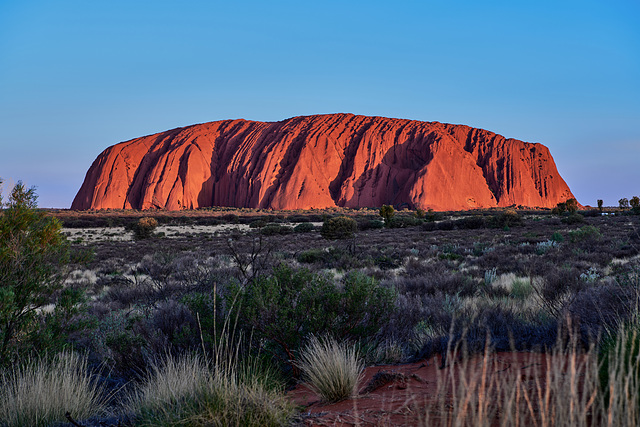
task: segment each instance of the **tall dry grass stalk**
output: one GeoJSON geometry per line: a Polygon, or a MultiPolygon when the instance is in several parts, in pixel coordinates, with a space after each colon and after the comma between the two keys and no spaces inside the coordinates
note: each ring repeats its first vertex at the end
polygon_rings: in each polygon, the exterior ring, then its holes
{"type": "Polygon", "coordinates": [[[0,377],[0,425],[10,427],[17,426],[44,426],[66,421],[65,415],[68,411],[74,419],[83,419],[104,413],[106,408],[106,397],[103,389],[88,375],[86,358],[70,353],[62,353],[50,361],[35,359],[27,361],[24,365],[7,370],[0,377]]]}
{"type": "Polygon", "coordinates": [[[346,343],[339,343],[331,337],[320,338],[312,336],[307,345],[302,351],[298,365],[310,389],[320,396],[324,401],[335,402],[349,398],[355,394],[364,368],[363,362],[359,359],[356,349],[346,343]]]}
{"type": "Polygon", "coordinates": [[[452,349],[447,356],[450,365],[439,372],[437,394],[435,399],[424,402],[415,402],[423,411],[422,425],[455,427],[470,426],[537,426],[541,427],[564,426],[640,426],[640,353],[638,349],[640,337],[635,333],[619,333],[614,349],[609,355],[608,363],[603,369],[597,349],[581,352],[573,345],[544,355],[519,353],[525,362],[523,368],[516,370],[507,368],[488,353],[474,357],[460,356],[460,349],[452,349]]]}

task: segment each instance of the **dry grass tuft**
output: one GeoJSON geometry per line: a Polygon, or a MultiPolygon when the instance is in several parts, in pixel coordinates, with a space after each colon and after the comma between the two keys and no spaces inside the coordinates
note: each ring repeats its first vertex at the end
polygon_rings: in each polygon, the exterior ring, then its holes
{"type": "Polygon", "coordinates": [[[146,381],[130,399],[128,406],[130,411],[137,415],[136,426],[175,426],[179,425],[200,426],[279,426],[285,424],[293,412],[293,407],[285,398],[281,391],[267,388],[257,375],[241,375],[235,367],[227,363],[222,366],[213,366],[199,356],[186,356],[178,358],[169,355],[163,362],[155,365],[146,381]]]}
{"type": "Polygon", "coordinates": [[[66,421],[65,413],[69,412],[74,419],[82,419],[104,413],[106,408],[106,398],[103,389],[96,384],[87,373],[87,359],[71,353],[62,353],[51,361],[37,360],[30,360],[22,366],[9,369],[0,375],[0,418],[3,426],[45,426],[53,423],[66,421]]]}
{"type": "Polygon", "coordinates": [[[298,364],[309,387],[324,400],[330,402],[335,402],[349,398],[356,393],[364,366],[358,356],[356,349],[346,343],[338,343],[335,339],[327,337],[323,338],[312,336],[307,345],[302,352],[298,364]]]}

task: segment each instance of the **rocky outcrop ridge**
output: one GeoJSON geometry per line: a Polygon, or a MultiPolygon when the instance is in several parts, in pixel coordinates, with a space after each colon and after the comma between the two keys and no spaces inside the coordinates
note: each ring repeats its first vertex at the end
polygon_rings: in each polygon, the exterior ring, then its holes
{"type": "Polygon", "coordinates": [[[225,120],[184,127],[120,143],[108,148],[94,161],[72,205],[71,209],[178,209],[219,206],[285,209],[301,209],[335,207],[376,207],[386,204],[436,210],[457,210],[517,205],[532,207],[551,207],[574,196],[560,175],[549,151],[544,145],[524,142],[468,126],[344,114],[329,114],[297,117],[273,123],[242,120],[225,120]]]}

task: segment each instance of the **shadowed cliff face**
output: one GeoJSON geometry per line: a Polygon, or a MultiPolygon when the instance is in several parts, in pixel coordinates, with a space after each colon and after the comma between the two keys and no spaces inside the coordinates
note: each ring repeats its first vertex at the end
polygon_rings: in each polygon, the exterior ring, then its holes
{"type": "Polygon", "coordinates": [[[403,205],[421,209],[452,210],[517,205],[533,207],[551,207],[574,196],[559,174],[549,151],[545,146],[502,137],[491,132],[467,126],[343,114],[297,117],[273,123],[231,120],[206,123],[173,130],[120,143],[106,149],[94,162],[72,204],[71,209],[148,209],[152,208],[175,209],[221,206],[285,209],[301,209],[335,207],[377,207],[383,204],[403,205]]]}

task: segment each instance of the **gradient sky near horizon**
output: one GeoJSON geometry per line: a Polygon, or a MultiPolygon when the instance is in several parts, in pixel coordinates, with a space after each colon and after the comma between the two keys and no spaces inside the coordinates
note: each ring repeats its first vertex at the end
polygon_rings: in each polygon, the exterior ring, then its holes
{"type": "Polygon", "coordinates": [[[233,118],[276,121],[299,115],[341,112],[471,125],[524,141],[542,143],[550,149],[559,171],[581,204],[595,205],[597,199],[616,206],[619,198],[640,195],[640,4],[639,0],[565,1],[332,1],[172,1],[0,0],[0,176],[7,187],[19,180],[37,188],[40,207],[69,207],[91,164],[101,151],[118,142],[190,124],[233,118]]]}

